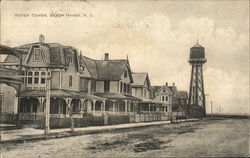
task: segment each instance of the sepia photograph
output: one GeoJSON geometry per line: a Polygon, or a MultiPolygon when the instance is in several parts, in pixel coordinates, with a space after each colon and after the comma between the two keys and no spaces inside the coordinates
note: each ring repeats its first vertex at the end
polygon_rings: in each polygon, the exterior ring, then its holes
{"type": "Polygon", "coordinates": [[[0,0],[0,158],[66,158],[101,157],[105,158],[116,157],[153,157],[185,157],[189,158],[200,157],[250,157],[250,140],[249,59],[249,29],[249,10],[250,0],[104,0],[0,0]]]}

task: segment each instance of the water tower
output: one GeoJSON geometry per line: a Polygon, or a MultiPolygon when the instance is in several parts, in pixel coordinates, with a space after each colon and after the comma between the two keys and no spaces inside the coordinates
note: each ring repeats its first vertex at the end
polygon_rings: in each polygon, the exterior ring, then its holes
{"type": "Polygon", "coordinates": [[[197,40],[197,44],[191,48],[190,49],[190,57],[188,61],[191,65],[192,66],[191,75],[190,86],[189,93],[188,104],[192,107],[190,108],[195,107],[200,109],[198,110],[202,113],[199,115],[205,116],[206,113],[205,108],[205,97],[204,88],[203,75],[203,71],[202,67],[205,62],[207,61],[205,57],[205,52],[204,47],[200,46],[197,40]]]}

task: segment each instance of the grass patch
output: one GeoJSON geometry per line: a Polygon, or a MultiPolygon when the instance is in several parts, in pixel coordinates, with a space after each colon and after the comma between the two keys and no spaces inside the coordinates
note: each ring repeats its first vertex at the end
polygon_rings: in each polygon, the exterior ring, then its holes
{"type": "Polygon", "coordinates": [[[157,139],[151,139],[149,140],[148,140],[144,142],[137,144],[134,145],[133,151],[136,152],[143,152],[149,150],[156,150],[164,148],[162,147],[164,146],[160,146],[166,142],[162,141],[161,141],[157,139]]]}
{"type": "Polygon", "coordinates": [[[95,144],[86,148],[88,150],[92,150],[103,151],[115,149],[128,144],[129,142],[129,141],[125,139],[125,140],[118,139],[118,140],[107,142],[101,143],[103,142],[96,142],[92,143],[95,144]]]}

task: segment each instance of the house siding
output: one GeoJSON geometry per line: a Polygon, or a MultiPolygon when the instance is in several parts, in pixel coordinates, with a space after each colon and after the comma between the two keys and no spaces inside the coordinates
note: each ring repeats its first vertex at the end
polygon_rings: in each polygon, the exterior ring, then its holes
{"type": "Polygon", "coordinates": [[[17,113],[17,100],[18,100],[16,96],[16,92],[15,88],[12,87],[5,84],[0,84],[0,94],[2,98],[1,102],[2,102],[1,104],[2,112],[11,113],[17,113]]]}
{"type": "Polygon", "coordinates": [[[77,72],[77,65],[76,58],[75,54],[74,57],[72,54],[72,63],[69,63],[69,65],[67,70],[62,72],[62,89],[67,89],[77,91],[81,90],[80,89],[80,78],[78,73],[77,72]],[[71,74],[72,76],[72,86],[69,86],[69,80],[71,74]]]}
{"type": "Polygon", "coordinates": [[[105,92],[104,91],[104,81],[96,81],[96,92],[101,93],[105,92]]]}
{"type": "Polygon", "coordinates": [[[118,83],[117,85],[118,81],[111,81],[110,84],[110,92],[113,93],[117,93],[118,89],[118,85],[117,87],[118,83]]]}

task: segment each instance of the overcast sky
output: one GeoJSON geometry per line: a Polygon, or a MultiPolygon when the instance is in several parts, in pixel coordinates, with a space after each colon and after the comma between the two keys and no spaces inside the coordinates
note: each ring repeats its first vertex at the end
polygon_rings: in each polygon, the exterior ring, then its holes
{"type": "MultiPolygon", "coordinates": [[[[249,113],[249,8],[248,0],[234,1],[196,1],[151,1],[147,0],[135,1],[109,1],[99,1],[78,2],[66,1],[49,1],[45,2],[33,1],[1,1],[1,44],[9,46],[16,46],[33,42],[37,42],[39,34],[44,34],[46,42],[57,42],[66,45],[70,45],[82,50],[83,54],[91,58],[102,59],[105,52],[109,53],[111,59],[119,59],[124,58],[128,55],[132,71],[137,72],[148,72],[152,85],[163,85],[166,81],[171,85],[174,81],[179,90],[188,90],[189,83],[190,79],[191,67],[187,61],[189,56],[190,47],[196,44],[198,38],[201,45],[205,47],[207,62],[204,66],[204,75],[205,93],[210,94],[207,97],[207,104],[212,100],[214,103],[214,111],[217,111],[217,107],[222,106],[224,113],[249,113]],[[50,17],[51,13],[68,14],[80,14],[82,17],[50,17]],[[48,17],[32,17],[32,14],[47,14],[48,17]],[[29,17],[19,17],[14,15],[17,14],[29,14],[29,17]]],[[[210,106],[208,106],[206,111],[210,112],[210,106]]]]}

